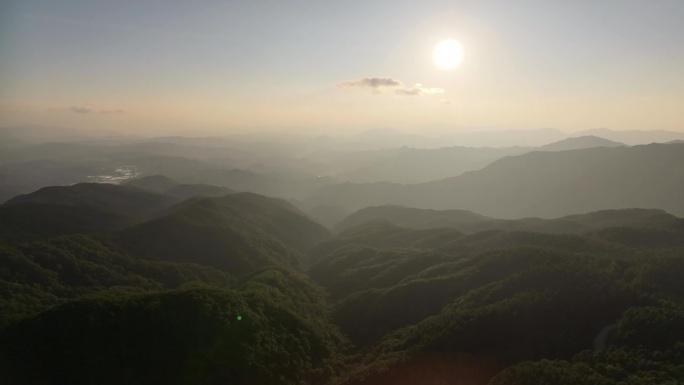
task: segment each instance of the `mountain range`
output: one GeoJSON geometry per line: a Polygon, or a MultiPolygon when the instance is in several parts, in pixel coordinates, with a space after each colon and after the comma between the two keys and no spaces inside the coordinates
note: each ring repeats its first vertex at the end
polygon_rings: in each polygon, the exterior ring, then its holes
{"type": "Polygon", "coordinates": [[[391,183],[348,183],[326,186],[304,201],[310,207],[321,205],[338,206],[350,212],[369,206],[391,204],[420,208],[469,210],[486,215],[501,218],[518,218],[534,216],[547,218],[606,209],[635,208],[658,208],[679,216],[684,214],[684,204],[680,197],[684,195],[684,147],[680,144],[655,144],[630,147],[596,148],[556,152],[533,152],[498,160],[480,170],[466,173],[457,177],[419,184],[407,185],[391,183]]]}

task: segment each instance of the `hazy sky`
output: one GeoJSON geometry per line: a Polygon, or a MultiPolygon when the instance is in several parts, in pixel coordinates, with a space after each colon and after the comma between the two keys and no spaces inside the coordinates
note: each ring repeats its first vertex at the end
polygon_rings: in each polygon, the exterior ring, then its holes
{"type": "Polygon", "coordinates": [[[569,132],[588,128],[684,130],[684,0],[585,0],[361,1],[310,1],[42,0],[0,1],[0,125],[38,124],[100,129],[215,132],[294,128],[316,133],[383,127],[430,131],[555,127],[569,132]],[[432,48],[447,37],[462,42],[465,57],[458,69],[443,71],[432,62],[432,48]]]}

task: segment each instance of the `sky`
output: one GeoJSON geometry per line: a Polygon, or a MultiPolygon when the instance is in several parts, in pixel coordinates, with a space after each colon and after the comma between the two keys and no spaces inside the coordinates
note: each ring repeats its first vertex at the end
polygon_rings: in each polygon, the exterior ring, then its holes
{"type": "Polygon", "coordinates": [[[684,0],[627,0],[575,1],[523,0],[454,1],[406,0],[287,1],[69,0],[9,0],[0,2],[0,126],[41,125],[142,133],[237,133],[253,131],[291,131],[315,133],[356,132],[371,128],[391,127],[409,132],[445,133],[455,131],[554,128],[569,132],[595,128],[684,131],[684,0]],[[455,70],[440,69],[432,60],[432,49],[445,38],[460,41],[465,56],[455,70]]]}

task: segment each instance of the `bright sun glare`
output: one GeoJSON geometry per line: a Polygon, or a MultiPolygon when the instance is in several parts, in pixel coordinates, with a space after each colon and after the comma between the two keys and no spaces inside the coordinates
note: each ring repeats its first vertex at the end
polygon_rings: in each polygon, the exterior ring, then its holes
{"type": "Polygon", "coordinates": [[[438,43],[433,50],[433,62],[440,68],[446,70],[453,70],[460,64],[463,58],[463,47],[460,42],[452,39],[446,39],[438,43]]]}

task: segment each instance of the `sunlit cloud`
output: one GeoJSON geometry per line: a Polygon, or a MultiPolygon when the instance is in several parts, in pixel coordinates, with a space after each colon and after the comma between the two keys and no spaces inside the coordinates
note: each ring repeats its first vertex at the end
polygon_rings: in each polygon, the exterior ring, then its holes
{"type": "Polygon", "coordinates": [[[416,83],[414,87],[414,88],[419,89],[421,94],[441,94],[445,93],[445,90],[441,88],[435,87],[425,87],[420,83],[416,83]]]}
{"type": "Polygon", "coordinates": [[[344,81],[338,84],[337,87],[345,88],[350,87],[371,88],[377,90],[383,87],[404,87],[402,82],[391,77],[365,77],[360,79],[351,81],[344,81]]]}
{"type": "Polygon", "coordinates": [[[126,111],[119,109],[110,110],[104,109],[95,109],[91,107],[85,106],[72,106],[63,110],[65,111],[78,114],[89,114],[93,113],[100,114],[121,114],[126,111]]]}
{"type": "Polygon", "coordinates": [[[419,88],[422,94],[441,94],[445,93],[445,90],[441,88],[433,87],[429,88],[419,88]]]}
{"type": "Polygon", "coordinates": [[[391,77],[365,77],[360,79],[348,81],[344,81],[337,84],[337,88],[370,88],[376,94],[382,93],[385,89],[389,89],[393,94],[403,96],[419,96],[423,94],[441,94],[446,93],[444,89],[436,87],[423,87],[421,83],[416,83],[413,87],[407,88],[402,81],[391,77]]]}
{"type": "Polygon", "coordinates": [[[69,112],[81,114],[86,114],[94,112],[94,110],[93,109],[88,107],[73,106],[66,109],[69,112]]]}
{"type": "Polygon", "coordinates": [[[409,96],[418,96],[422,93],[421,89],[417,88],[413,88],[409,89],[398,89],[393,92],[398,95],[409,96]]]}
{"type": "Polygon", "coordinates": [[[393,92],[398,95],[409,96],[418,96],[424,94],[442,94],[446,91],[444,89],[435,87],[423,87],[421,83],[417,83],[413,88],[398,89],[393,92]]]}

